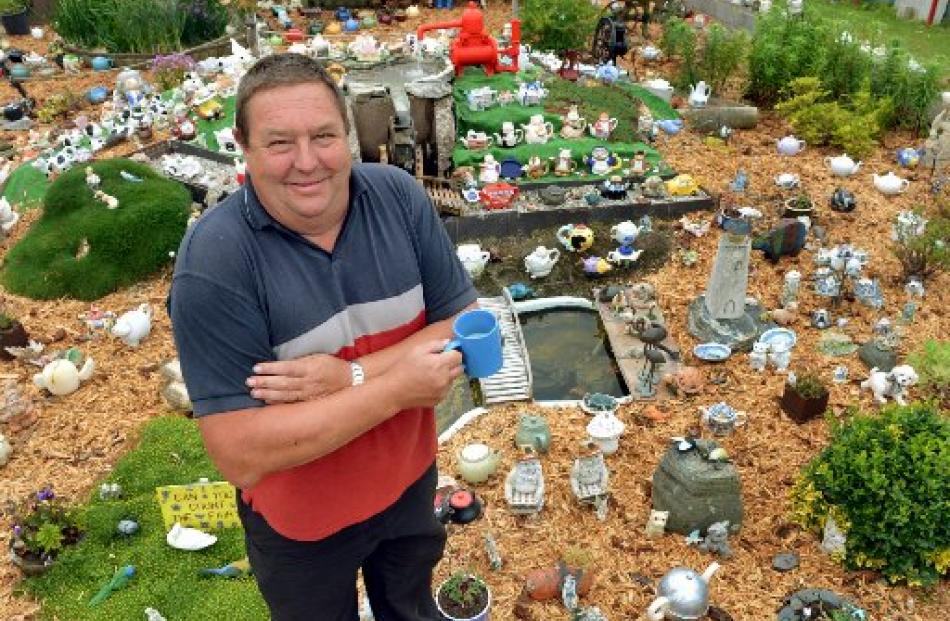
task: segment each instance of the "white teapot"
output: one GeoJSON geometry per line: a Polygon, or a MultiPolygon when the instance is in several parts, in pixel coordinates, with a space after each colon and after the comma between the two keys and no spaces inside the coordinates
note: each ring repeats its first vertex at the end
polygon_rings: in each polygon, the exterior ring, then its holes
{"type": "Polygon", "coordinates": [[[777,149],[781,155],[794,156],[806,148],[806,141],[795,138],[794,135],[790,135],[777,140],[776,143],[777,149]]]}
{"type": "Polygon", "coordinates": [[[9,460],[10,456],[12,453],[12,447],[6,437],[0,432],[0,467],[4,466],[9,460]]]}
{"type": "Polygon", "coordinates": [[[467,483],[476,484],[484,482],[494,474],[498,466],[501,452],[482,443],[473,443],[465,446],[458,452],[457,464],[460,475],[467,483]]]}
{"type": "Polygon", "coordinates": [[[151,327],[152,310],[149,304],[142,304],[137,308],[121,315],[111,329],[111,334],[116,337],[121,338],[125,343],[131,347],[137,347],[143,339],[149,335],[151,327]]]}
{"type": "Polygon", "coordinates": [[[538,246],[533,252],[524,258],[524,265],[531,278],[535,279],[544,277],[550,274],[560,257],[560,251],[555,248],[549,249],[543,246],[538,246]]]}
{"type": "Polygon", "coordinates": [[[545,122],[542,114],[531,115],[529,124],[520,126],[524,129],[525,135],[525,142],[529,144],[546,144],[553,134],[553,124],[550,122],[545,122]]]}
{"type": "Polygon", "coordinates": [[[629,220],[618,223],[610,228],[610,233],[612,238],[622,245],[629,245],[634,243],[641,230],[636,224],[629,220]]]}
{"type": "Polygon", "coordinates": [[[634,250],[629,246],[621,246],[619,249],[608,251],[607,258],[608,262],[615,265],[625,266],[629,266],[636,262],[641,254],[643,253],[643,250],[634,250]]]}
{"type": "Polygon", "coordinates": [[[855,163],[846,153],[836,157],[825,156],[825,162],[832,174],[842,177],[847,177],[858,172],[862,162],[855,163]]]}
{"type": "Polygon", "coordinates": [[[497,182],[500,176],[501,166],[495,159],[491,153],[485,155],[484,159],[480,167],[479,180],[484,184],[489,184],[497,182]]]}
{"type": "Polygon", "coordinates": [[[689,95],[688,100],[689,105],[696,108],[705,106],[706,105],[711,94],[711,88],[704,81],[700,81],[695,85],[693,86],[689,95]]]}
{"type": "Polygon", "coordinates": [[[782,173],[774,177],[774,180],[777,186],[787,189],[792,189],[798,187],[800,180],[799,175],[792,173],[782,173]]]}
{"type": "Polygon", "coordinates": [[[902,193],[909,187],[910,181],[900,177],[890,171],[885,175],[881,175],[873,174],[873,182],[875,187],[882,193],[886,195],[894,195],[902,193]]]}
{"type": "Polygon", "coordinates": [[[503,147],[514,147],[524,140],[524,131],[520,129],[516,129],[513,122],[509,121],[502,122],[501,134],[493,134],[495,143],[503,147]]]}
{"type": "Polygon", "coordinates": [[[457,255],[463,266],[472,280],[477,279],[482,273],[490,258],[490,253],[481,249],[480,245],[476,244],[462,244],[457,246],[457,255]]]}
{"type": "Polygon", "coordinates": [[[65,359],[53,360],[45,366],[42,372],[34,375],[33,382],[38,387],[44,389],[57,396],[67,395],[77,390],[81,382],[90,378],[95,368],[95,363],[91,357],[87,357],[80,371],[72,361],[65,359]]]}

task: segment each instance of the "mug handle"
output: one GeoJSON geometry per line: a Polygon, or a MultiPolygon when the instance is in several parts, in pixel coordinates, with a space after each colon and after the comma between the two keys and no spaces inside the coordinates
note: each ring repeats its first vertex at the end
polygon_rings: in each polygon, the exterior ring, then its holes
{"type": "Polygon", "coordinates": [[[740,411],[736,413],[735,422],[735,427],[740,427],[746,424],[748,420],[748,415],[744,412],[740,411]]]}
{"type": "Polygon", "coordinates": [[[802,140],[800,140],[798,141],[800,148],[800,150],[804,150],[805,149],[807,145],[806,141],[802,140]]]}
{"type": "Polygon", "coordinates": [[[453,350],[460,350],[462,346],[461,340],[457,339],[452,339],[447,343],[443,349],[443,353],[453,350]]]}
{"type": "Polygon", "coordinates": [[[548,254],[550,260],[557,261],[560,257],[560,251],[555,248],[550,250],[548,254]]]}

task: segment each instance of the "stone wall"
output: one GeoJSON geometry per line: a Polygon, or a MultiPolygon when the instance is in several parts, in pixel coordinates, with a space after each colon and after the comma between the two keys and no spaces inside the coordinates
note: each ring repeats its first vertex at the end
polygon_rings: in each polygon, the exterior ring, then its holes
{"type": "Polygon", "coordinates": [[[685,0],[686,7],[710,16],[727,26],[736,29],[743,29],[751,33],[755,27],[756,14],[751,7],[746,7],[739,4],[734,4],[729,0],[685,0]]]}

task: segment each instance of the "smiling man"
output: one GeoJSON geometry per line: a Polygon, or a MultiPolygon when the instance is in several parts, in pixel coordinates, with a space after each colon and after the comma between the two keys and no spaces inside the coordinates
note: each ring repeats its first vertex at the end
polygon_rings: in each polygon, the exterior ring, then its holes
{"type": "Polygon", "coordinates": [[[357,620],[356,578],[360,569],[378,621],[426,621],[440,619],[431,597],[431,574],[442,553],[446,533],[433,514],[436,439],[433,409],[462,371],[460,353],[443,351],[455,315],[474,305],[475,291],[425,193],[413,179],[396,167],[351,163],[344,100],[332,80],[314,60],[294,53],[260,59],[242,79],[237,93],[235,135],[245,153],[248,175],[244,187],[198,220],[180,245],[168,307],[183,371],[206,449],[224,476],[239,488],[237,504],[245,528],[248,556],[273,620],[357,620]]]}

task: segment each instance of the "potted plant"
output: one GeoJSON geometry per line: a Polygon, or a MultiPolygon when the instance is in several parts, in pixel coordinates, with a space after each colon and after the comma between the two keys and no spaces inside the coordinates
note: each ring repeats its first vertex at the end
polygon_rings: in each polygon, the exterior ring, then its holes
{"type": "Polygon", "coordinates": [[[13,35],[26,35],[30,33],[30,29],[27,14],[32,5],[32,0],[0,0],[0,21],[8,34],[13,35]]]}
{"type": "Polygon", "coordinates": [[[801,193],[794,197],[789,199],[785,203],[785,211],[784,216],[790,218],[795,218],[803,216],[811,216],[813,209],[813,203],[807,194],[801,193]]]}
{"type": "Polygon", "coordinates": [[[473,574],[459,571],[453,574],[438,587],[436,600],[439,611],[448,621],[488,621],[491,598],[490,590],[487,584],[480,578],[473,574]]]}
{"type": "Polygon", "coordinates": [[[78,542],[82,534],[79,528],[74,511],[63,503],[62,499],[56,497],[51,487],[45,487],[21,504],[12,517],[12,535],[10,541],[11,561],[29,576],[41,574],[52,565],[58,555],[64,547],[78,542]]]}
{"type": "Polygon", "coordinates": [[[29,337],[22,325],[19,321],[0,310],[0,360],[13,360],[14,356],[7,351],[5,347],[26,347],[29,343],[29,337]]]}
{"type": "Polygon", "coordinates": [[[794,421],[800,424],[823,413],[827,407],[829,395],[828,388],[818,375],[804,373],[794,383],[786,382],[781,401],[781,407],[794,421]]]}

